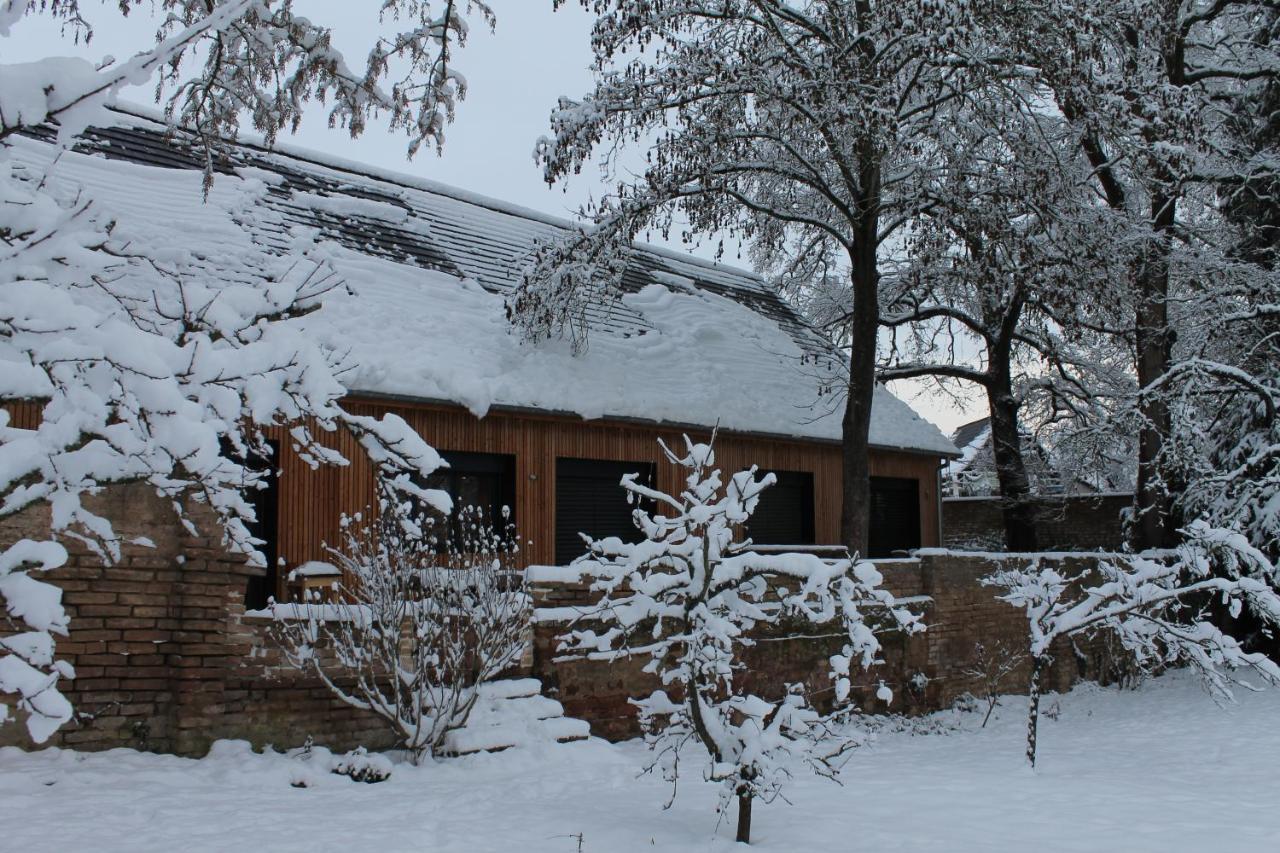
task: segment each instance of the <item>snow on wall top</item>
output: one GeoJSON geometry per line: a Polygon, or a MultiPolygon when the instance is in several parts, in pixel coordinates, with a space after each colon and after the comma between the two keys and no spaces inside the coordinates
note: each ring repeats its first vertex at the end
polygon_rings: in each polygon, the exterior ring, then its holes
{"type": "MultiPolygon", "coordinates": [[[[523,342],[505,319],[504,296],[517,282],[537,240],[552,237],[572,224],[410,177],[392,175],[306,153],[237,146],[202,204],[200,161],[181,138],[165,138],[162,126],[143,116],[122,114],[119,126],[95,130],[78,153],[63,156],[55,175],[78,185],[144,249],[205,274],[248,280],[308,247],[329,262],[349,286],[328,295],[321,310],[295,321],[342,353],[352,366],[342,380],[352,391],[454,402],[481,416],[497,405],[576,413],[584,418],[621,417],[820,439],[840,437],[839,360],[762,279],[750,273],[641,246],[628,269],[620,309],[597,317],[587,353],[574,356],[565,341],[523,342]]],[[[870,438],[873,445],[954,456],[956,448],[934,427],[883,388],[876,388],[870,438]]],[[[14,140],[13,159],[41,169],[53,149],[40,139],[14,140]]]]}

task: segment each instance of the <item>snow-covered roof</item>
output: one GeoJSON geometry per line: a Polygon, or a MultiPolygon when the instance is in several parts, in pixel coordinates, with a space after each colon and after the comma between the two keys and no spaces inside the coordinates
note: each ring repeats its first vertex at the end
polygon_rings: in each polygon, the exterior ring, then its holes
{"type": "Polygon", "coordinates": [[[989,416],[961,425],[951,436],[951,442],[960,450],[960,456],[948,462],[943,471],[943,477],[955,476],[966,470],[974,462],[981,450],[988,445],[991,435],[991,426],[989,416]]]}
{"type": "MultiPolygon", "coordinates": [[[[479,416],[498,406],[577,414],[585,418],[613,417],[818,439],[840,438],[840,360],[767,283],[753,273],[639,244],[625,276],[620,308],[595,317],[588,350],[575,356],[566,341],[524,342],[505,317],[504,296],[517,284],[538,240],[553,239],[574,224],[447,186],[291,148],[236,144],[202,202],[201,156],[182,135],[166,134],[164,125],[147,115],[121,112],[116,126],[91,130],[76,153],[63,156],[55,175],[83,186],[97,208],[119,222],[138,250],[227,279],[252,280],[318,238],[321,252],[349,286],[326,295],[323,308],[295,322],[348,356],[352,368],[343,378],[350,391],[460,404],[479,416]]],[[[934,427],[883,388],[876,388],[870,439],[875,446],[954,456],[956,448],[934,427]]],[[[40,168],[53,149],[38,138],[12,140],[14,159],[40,168]]]]}

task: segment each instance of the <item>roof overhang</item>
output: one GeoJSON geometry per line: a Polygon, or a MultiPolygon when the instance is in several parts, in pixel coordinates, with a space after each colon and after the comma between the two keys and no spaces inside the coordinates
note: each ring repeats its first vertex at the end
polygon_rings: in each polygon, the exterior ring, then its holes
{"type": "MultiPolygon", "coordinates": [[[[632,416],[604,414],[595,418],[586,418],[576,412],[544,409],[519,405],[493,404],[484,415],[477,416],[466,407],[450,400],[375,392],[353,390],[349,392],[351,399],[359,401],[396,403],[414,406],[435,408],[466,413],[481,419],[489,414],[499,414],[553,420],[567,420],[604,426],[613,425],[702,433],[709,433],[714,430],[737,437],[776,441],[782,441],[839,447],[844,443],[837,439],[772,432],[725,428],[719,426],[641,418],[632,416]]],[[[919,448],[878,444],[870,444],[869,449],[885,452],[903,453],[934,458],[958,458],[961,454],[919,448]]]]}

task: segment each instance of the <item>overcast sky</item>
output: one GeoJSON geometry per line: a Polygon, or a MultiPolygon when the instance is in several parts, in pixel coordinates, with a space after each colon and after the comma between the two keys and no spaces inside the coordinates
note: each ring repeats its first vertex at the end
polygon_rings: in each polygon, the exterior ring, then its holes
{"type": "MultiPolygon", "coordinates": [[[[373,122],[360,139],[352,140],[343,129],[328,129],[323,109],[317,104],[299,132],[289,143],[442,182],[552,214],[571,217],[580,204],[606,190],[597,170],[588,169],[564,186],[547,187],[531,156],[537,138],[548,132],[549,113],[561,95],[578,97],[591,88],[589,33],[592,16],[570,1],[553,14],[551,0],[490,0],[499,21],[495,32],[474,24],[468,43],[455,60],[470,85],[467,98],[459,107],[456,120],[447,130],[443,155],[424,148],[412,162],[406,159],[406,138],[388,133],[373,122]]],[[[155,33],[154,19],[136,12],[125,21],[114,8],[115,0],[102,4],[81,0],[85,15],[95,26],[95,37],[89,45],[75,45],[50,18],[36,16],[25,19],[5,42],[6,62],[59,54],[77,54],[97,61],[109,54],[122,59],[137,51],[155,33]]],[[[372,39],[378,4],[328,0],[296,0],[295,6],[319,21],[332,23],[341,7],[342,25],[335,28],[334,42],[358,67],[372,39]]],[[[977,396],[960,409],[942,395],[921,392],[919,384],[894,383],[893,390],[948,433],[961,423],[986,413],[977,396]]],[[[126,90],[124,98],[143,103],[153,102],[150,86],[126,90]]],[[[709,246],[697,253],[710,257],[709,246]]]]}

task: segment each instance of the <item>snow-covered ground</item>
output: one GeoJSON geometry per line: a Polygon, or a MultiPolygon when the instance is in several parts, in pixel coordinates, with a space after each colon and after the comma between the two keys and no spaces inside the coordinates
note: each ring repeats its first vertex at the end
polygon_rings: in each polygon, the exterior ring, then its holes
{"type": "MultiPolygon", "coordinates": [[[[980,717],[966,716],[951,734],[880,733],[873,746],[855,752],[841,786],[798,773],[787,803],[756,807],[754,848],[766,851],[1097,851],[1262,851],[1280,848],[1280,812],[1275,803],[1280,762],[1280,692],[1243,695],[1239,706],[1222,710],[1181,674],[1151,682],[1137,693],[1083,687],[1058,700],[1060,716],[1042,723],[1040,768],[1032,773],[1022,760],[1022,699],[1010,697],[986,730],[976,730],[980,717]]],[[[392,779],[372,786],[318,773],[312,788],[290,788],[300,762],[280,755],[253,755],[242,744],[221,743],[210,758],[197,761],[121,750],[92,754],[53,750],[29,754],[11,748],[0,750],[0,849],[11,851],[377,851],[544,851],[605,853],[731,849],[732,819],[717,826],[715,788],[690,777],[670,810],[661,809],[671,790],[658,779],[635,775],[648,754],[638,742],[616,745],[594,740],[466,757],[417,768],[397,764],[392,779]]]]}

